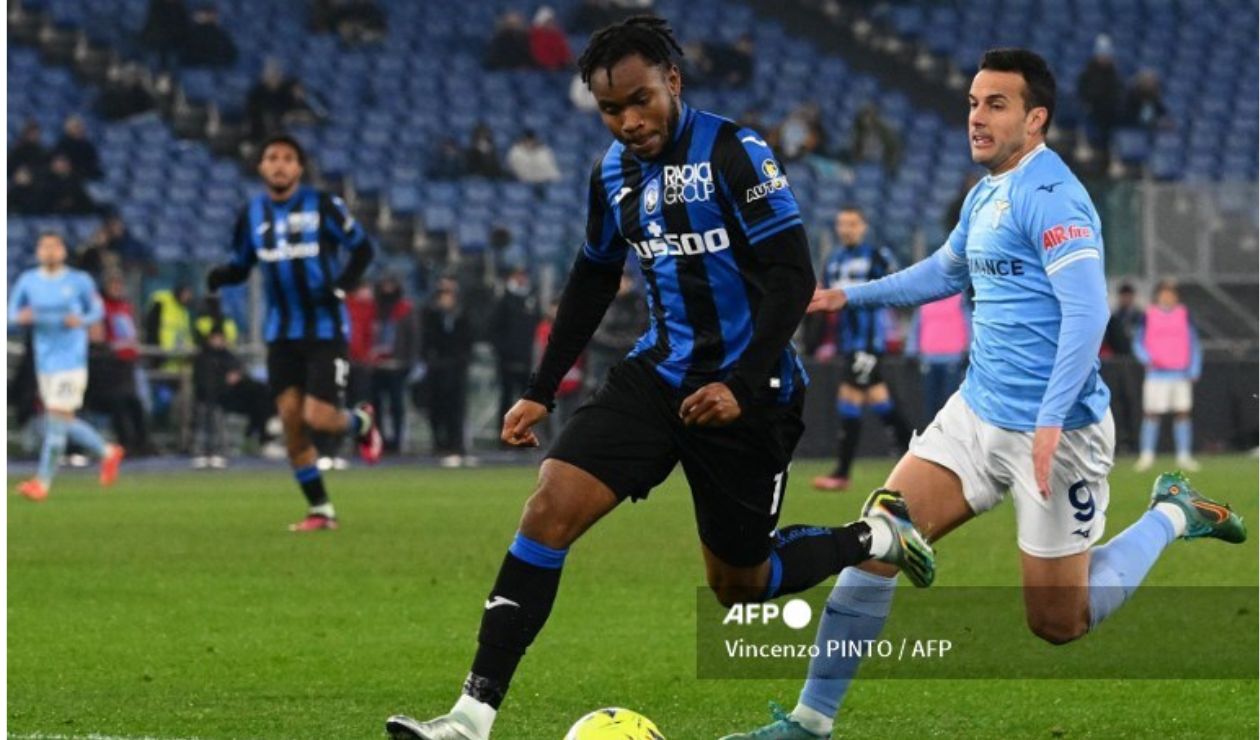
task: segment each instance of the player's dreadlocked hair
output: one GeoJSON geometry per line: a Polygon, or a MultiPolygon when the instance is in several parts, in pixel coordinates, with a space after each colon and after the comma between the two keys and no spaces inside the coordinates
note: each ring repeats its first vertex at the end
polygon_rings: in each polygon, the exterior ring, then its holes
{"type": "Polygon", "coordinates": [[[632,54],[638,54],[651,64],[668,67],[676,63],[676,59],[684,55],[666,20],[652,15],[635,15],[621,22],[607,26],[593,33],[589,42],[578,61],[582,81],[588,85],[594,73],[600,69],[606,70],[611,78],[611,69],[618,61],[632,54]]]}

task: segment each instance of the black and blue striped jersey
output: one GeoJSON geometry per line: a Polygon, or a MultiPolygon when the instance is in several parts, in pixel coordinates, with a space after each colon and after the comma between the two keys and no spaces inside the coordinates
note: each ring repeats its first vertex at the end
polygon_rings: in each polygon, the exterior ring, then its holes
{"type": "MultiPolygon", "coordinates": [[[[671,144],[659,158],[650,161],[637,158],[616,141],[595,165],[591,177],[585,258],[601,264],[620,263],[633,250],[645,277],[651,324],[628,356],[646,358],[669,385],[689,392],[707,383],[725,380],[749,344],[765,287],[766,267],[756,248],[770,237],[802,224],[798,206],[779,162],[761,136],[720,116],[682,106],[671,144]]],[[[782,404],[809,381],[791,344],[784,348],[769,382],[782,404]]]]}
{"type": "Polygon", "coordinates": [[[255,196],[242,210],[236,224],[231,267],[246,272],[256,264],[260,264],[267,303],[263,336],[268,343],[280,340],[345,340],[348,334],[348,316],[335,284],[343,268],[342,251],[372,250],[367,234],[351,215],[342,199],[302,185],[287,201],[275,202],[266,193],[255,196]]]}
{"type": "MultiPolygon", "coordinates": [[[[881,278],[898,270],[897,261],[891,250],[886,247],[875,247],[868,242],[850,247],[839,246],[829,256],[824,269],[824,287],[831,289],[839,288],[844,289],[881,278]]],[[[886,334],[883,318],[884,308],[867,308],[846,306],[839,315],[836,340],[839,351],[845,353],[866,352],[880,354],[885,350],[886,334]]]]}

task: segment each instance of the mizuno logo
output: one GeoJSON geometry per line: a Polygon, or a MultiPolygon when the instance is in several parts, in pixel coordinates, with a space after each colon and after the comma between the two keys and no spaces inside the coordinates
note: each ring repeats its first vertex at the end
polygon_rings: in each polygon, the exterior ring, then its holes
{"type": "Polygon", "coordinates": [[[262,235],[266,233],[271,226],[271,222],[264,222],[260,223],[256,230],[256,234],[262,235]]]}
{"type": "Polygon", "coordinates": [[[1087,527],[1083,528],[1079,528],[1073,531],[1072,533],[1080,536],[1085,539],[1089,538],[1092,527],[1087,527]]]}
{"type": "Polygon", "coordinates": [[[1058,181],[1050,184],[1038,186],[1036,189],[1038,191],[1044,190],[1049,193],[1053,193],[1054,188],[1058,185],[1062,183],[1062,181],[1058,181]]]}
{"type": "Polygon", "coordinates": [[[755,136],[750,136],[741,137],[740,142],[742,143],[746,142],[755,144],[759,146],[766,147],[768,146],[766,142],[759,138],[755,136]]]}
{"type": "Polygon", "coordinates": [[[500,606],[507,605],[519,608],[521,606],[516,602],[501,596],[494,596],[485,602],[485,610],[490,610],[500,606]]]}
{"type": "Polygon", "coordinates": [[[624,187],[614,196],[613,201],[615,205],[619,205],[622,200],[633,191],[631,187],[624,187]]]}

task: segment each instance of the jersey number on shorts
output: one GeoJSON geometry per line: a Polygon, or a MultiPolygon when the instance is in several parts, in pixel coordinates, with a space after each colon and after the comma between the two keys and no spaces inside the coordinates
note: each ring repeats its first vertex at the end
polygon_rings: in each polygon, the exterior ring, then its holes
{"type": "Polygon", "coordinates": [[[867,383],[878,361],[878,357],[874,354],[863,352],[857,352],[854,356],[851,367],[852,373],[860,383],[867,383]]]}
{"type": "Polygon", "coordinates": [[[348,384],[350,365],[346,359],[338,358],[334,358],[334,376],[336,387],[344,389],[348,384]]]}
{"type": "Polygon", "coordinates": [[[1082,522],[1090,522],[1095,515],[1095,505],[1093,493],[1089,488],[1086,481],[1081,480],[1071,486],[1068,491],[1069,502],[1075,510],[1074,518],[1082,522]]]}
{"type": "Polygon", "coordinates": [[[770,517],[776,515],[781,504],[785,478],[787,473],[787,469],[774,476],[774,489],[769,513],[770,517]]]}

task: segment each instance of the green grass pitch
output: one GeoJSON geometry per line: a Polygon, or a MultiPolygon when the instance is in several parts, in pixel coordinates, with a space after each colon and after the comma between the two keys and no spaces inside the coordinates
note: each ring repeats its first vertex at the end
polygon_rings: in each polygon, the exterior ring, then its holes
{"type": "MultiPolygon", "coordinates": [[[[344,524],[340,532],[292,535],[283,528],[302,513],[300,496],[286,471],[124,474],[116,488],[102,493],[86,475],[65,474],[43,505],[10,496],[8,510],[8,727],[12,737],[380,738],[383,718],[400,710],[421,718],[444,712],[454,700],[471,658],[482,606],[534,479],[534,467],[455,471],[393,468],[332,473],[327,479],[344,524]]],[[[798,680],[696,680],[695,675],[695,588],[703,583],[702,565],[685,482],[675,475],[645,503],[624,506],[590,532],[571,552],[552,619],[524,662],[495,727],[495,738],[559,738],[575,717],[604,705],[628,706],[652,717],[671,740],[714,737],[765,722],[767,699],[794,704],[798,680]]],[[[859,680],[850,693],[838,725],[840,737],[1096,738],[1257,737],[1256,680],[1185,681],[859,680]]],[[[1257,585],[1257,465],[1250,457],[1217,457],[1192,479],[1207,493],[1232,502],[1250,523],[1254,540],[1240,547],[1213,542],[1174,543],[1149,576],[1148,585],[1257,585]]],[[[1011,505],[1005,504],[944,540],[938,586],[1018,584],[1018,561],[1011,505]]],[[[807,487],[824,464],[799,461],[793,472],[782,522],[837,523],[854,518],[867,490],[881,482],[890,461],[860,462],[852,493],[820,495],[807,487]]],[[[1135,475],[1123,460],[1113,478],[1108,535],[1117,533],[1145,509],[1151,475],[1135,475]]],[[[1206,634],[1169,634],[1159,649],[1211,654],[1232,649],[1206,634]]]]}

